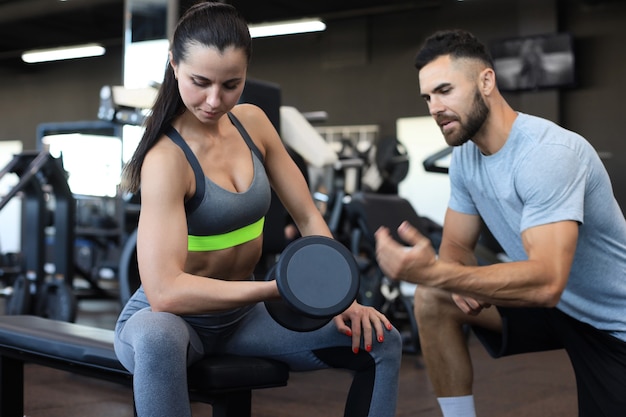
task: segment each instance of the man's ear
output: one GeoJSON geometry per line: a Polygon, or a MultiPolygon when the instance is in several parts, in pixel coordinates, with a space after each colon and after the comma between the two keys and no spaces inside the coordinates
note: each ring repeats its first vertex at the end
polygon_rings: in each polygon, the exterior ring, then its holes
{"type": "Polygon", "coordinates": [[[491,68],[486,68],[481,71],[479,78],[479,85],[481,90],[484,94],[488,95],[497,87],[496,82],[496,76],[494,70],[491,68]]]}

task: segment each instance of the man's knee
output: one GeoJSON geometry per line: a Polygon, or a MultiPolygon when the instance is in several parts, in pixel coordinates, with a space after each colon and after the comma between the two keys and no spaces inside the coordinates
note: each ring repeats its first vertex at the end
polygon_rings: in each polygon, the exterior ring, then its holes
{"type": "Polygon", "coordinates": [[[416,288],[414,296],[414,313],[419,326],[424,326],[430,323],[439,323],[447,318],[451,318],[454,312],[453,308],[454,306],[449,292],[438,289],[419,285],[416,288]]]}

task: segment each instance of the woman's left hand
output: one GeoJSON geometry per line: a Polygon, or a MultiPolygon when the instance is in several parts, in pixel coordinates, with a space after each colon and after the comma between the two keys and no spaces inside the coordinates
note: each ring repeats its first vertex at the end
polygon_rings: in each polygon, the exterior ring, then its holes
{"type": "Polygon", "coordinates": [[[355,301],[350,307],[341,314],[334,317],[334,321],[339,331],[347,335],[352,337],[352,349],[355,354],[358,353],[361,346],[362,339],[364,348],[368,352],[372,350],[374,337],[379,344],[384,341],[385,328],[388,331],[392,329],[392,325],[385,315],[372,307],[364,306],[359,304],[355,301]]]}

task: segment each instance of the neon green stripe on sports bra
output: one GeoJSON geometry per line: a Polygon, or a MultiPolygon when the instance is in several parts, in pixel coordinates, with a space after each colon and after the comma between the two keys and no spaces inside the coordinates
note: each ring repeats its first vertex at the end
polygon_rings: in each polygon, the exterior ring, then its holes
{"type": "Polygon", "coordinates": [[[248,242],[260,236],[263,231],[265,217],[262,218],[251,224],[227,233],[217,235],[205,236],[200,236],[188,235],[188,251],[198,252],[201,251],[211,251],[229,248],[248,242]]]}

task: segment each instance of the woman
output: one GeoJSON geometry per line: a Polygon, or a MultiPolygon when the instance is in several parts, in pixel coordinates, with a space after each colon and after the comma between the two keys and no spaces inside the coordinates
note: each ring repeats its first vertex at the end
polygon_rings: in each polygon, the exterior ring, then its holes
{"type": "Polygon", "coordinates": [[[261,301],[280,297],[275,281],[255,281],[252,273],[261,254],[263,217],[269,205],[271,184],[296,223],[301,234],[332,236],[315,206],[301,172],[293,162],[268,118],[258,107],[248,104],[236,105],[243,90],[252,46],[246,22],[231,5],[205,2],[191,7],[178,22],[171,44],[169,64],[141,142],[126,169],[124,181],[130,191],[141,189],[142,207],[138,227],[137,254],[142,285],[123,309],[116,326],[115,350],[121,362],[134,376],[135,405],[139,416],[191,416],[185,374],[186,366],[205,355],[224,352],[274,358],[286,362],[294,372],[339,367],[354,371],[354,380],[346,406],[346,416],[394,416],[401,354],[401,338],[385,316],[374,309],[355,303],[320,330],[299,333],[287,330],[272,320],[261,301]]]}

